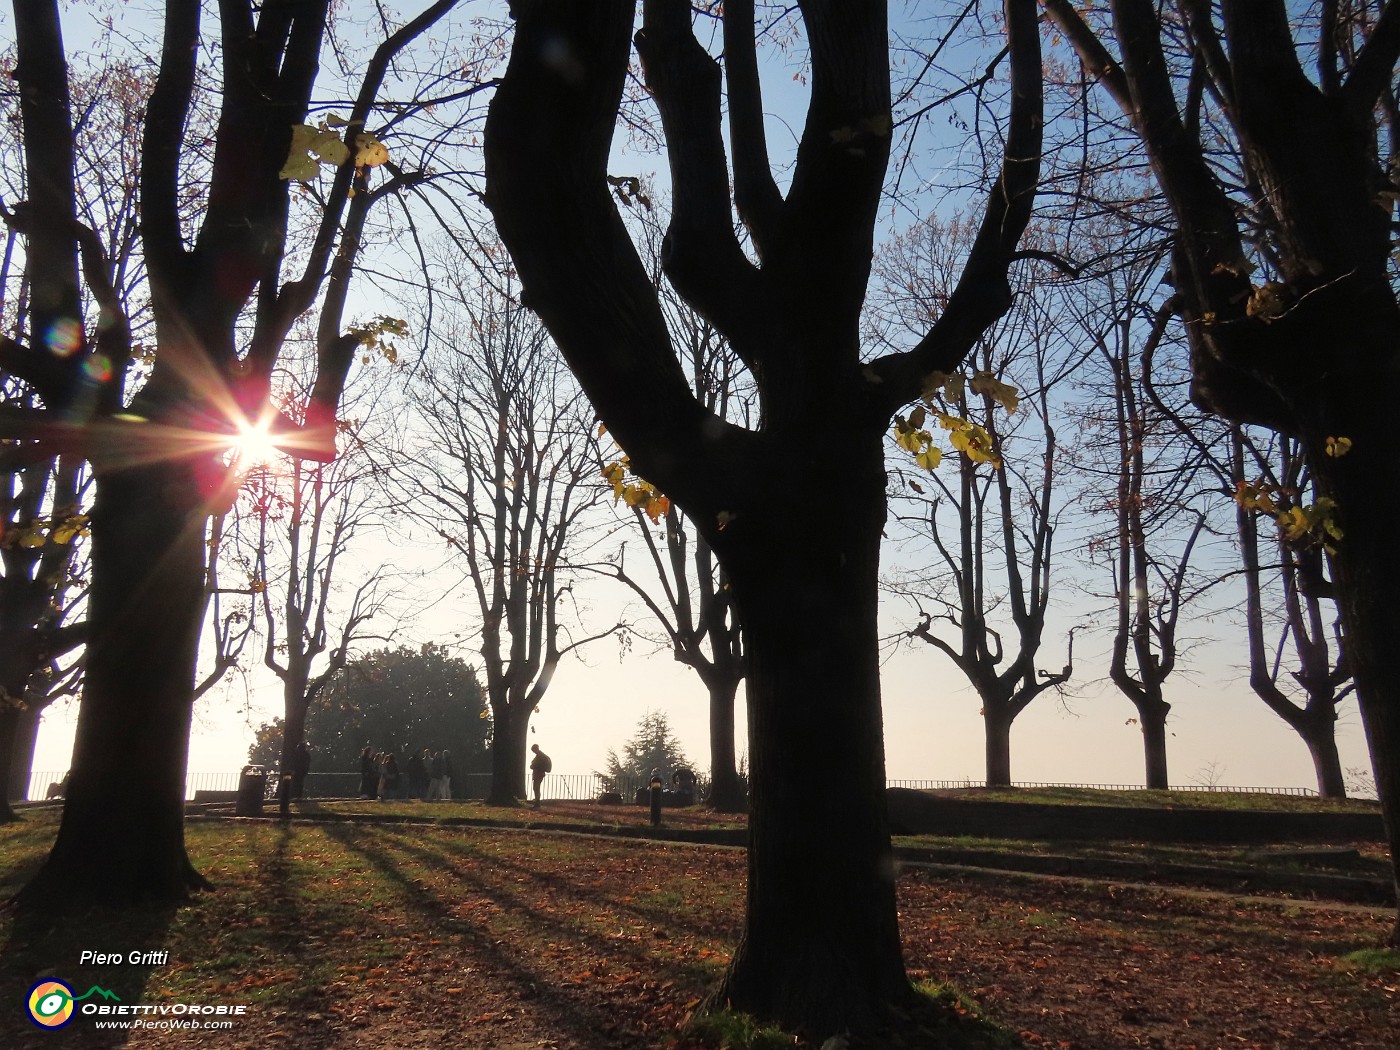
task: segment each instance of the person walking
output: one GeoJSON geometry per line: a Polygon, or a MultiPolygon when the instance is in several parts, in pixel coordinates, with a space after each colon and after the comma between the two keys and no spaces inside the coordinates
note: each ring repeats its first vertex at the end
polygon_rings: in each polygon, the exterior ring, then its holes
{"type": "Polygon", "coordinates": [[[534,808],[539,808],[541,804],[541,789],[544,778],[552,769],[552,761],[548,755],[541,750],[538,744],[532,744],[531,749],[533,757],[530,763],[530,767],[532,778],[533,800],[532,804],[534,808]]]}

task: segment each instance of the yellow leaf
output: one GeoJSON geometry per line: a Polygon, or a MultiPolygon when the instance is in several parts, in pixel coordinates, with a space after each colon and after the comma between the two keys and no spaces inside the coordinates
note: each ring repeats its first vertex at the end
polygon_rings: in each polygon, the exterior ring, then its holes
{"type": "Polygon", "coordinates": [[[899,446],[912,453],[918,453],[928,442],[928,435],[924,432],[912,430],[897,430],[895,440],[899,446]]]}
{"type": "Polygon", "coordinates": [[[386,163],[389,159],[387,148],[374,136],[366,132],[356,133],[354,141],[356,148],[354,159],[356,167],[376,167],[386,163]]]}
{"type": "Polygon", "coordinates": [[[1295,506],[1286,512],[1280,514],[1277,519],[1280,527],[1287,539],[1296,541],[1309,534],[1310,526],[1306,512],[1300,507],[1295,506]]]}
{"type": "Polygon", "coordinates": [[[319,164],[304,152],[291,154],[279,173],[279,178],[298,181],[309,181],[316,178],[319,173],[319,164]]]}
{"type": "Polygon", "coordinates": [[[1352,440],[1346,437],[1337,437],[1329,436],[1326,440],[1326,445],[1325,450],[1327,455],[1335,458],[1339,458],[1347,454],[1350,450],[1352,446],[1352,440]]]}
{"type": "Polygon", "coordinates": [[[349,157],[350,153],[349,148],[339,136],[328,132],[322,132],[313,142],[309,148],[311,152],[315,154],[320,161],[337,167],[345,162],[349,157]]]}
{"type": "Polygon", "coordinates": [[[915,462],[921,467],[929,471],[935,470],[941,464],[942,452],[937,446],[931,445],[929,447],[915,456],[915,462]]]}
{"type": "Polygon", "coordinates": [[[1017,410],[1019,403],[1017,388],[1001,381],[989,371],[979,371],[974,375],[969,384],[974,392],[986,394],[999,404],[1010,414],[1014,414],[1017,410]]]}

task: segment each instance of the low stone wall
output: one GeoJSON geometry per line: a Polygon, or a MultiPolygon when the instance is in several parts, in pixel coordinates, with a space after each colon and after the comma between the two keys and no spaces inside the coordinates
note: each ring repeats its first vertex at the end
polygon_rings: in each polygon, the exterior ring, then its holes
{"type": "Polygon", "coordinates": [[[892,833],[1048,840],[1228,843],[1314,842],[1323,843],[1385,841],[1381,813],[1266,812],[1197,808],[1156,809],[1097,806],[1053,805],[943,798],[914,789],[890,788],[887,794],[892,833]]]}

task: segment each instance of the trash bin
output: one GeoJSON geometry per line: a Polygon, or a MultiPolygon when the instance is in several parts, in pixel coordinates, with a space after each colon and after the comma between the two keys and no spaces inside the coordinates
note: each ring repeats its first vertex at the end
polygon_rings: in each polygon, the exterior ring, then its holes
{"type": "Polygon", "coordinates": [[[240,775],[235,805],[235,816],[258,816],[262,815],[267,784],[268,772],[263,766],[250,765],[243,768],[240,775]]]}

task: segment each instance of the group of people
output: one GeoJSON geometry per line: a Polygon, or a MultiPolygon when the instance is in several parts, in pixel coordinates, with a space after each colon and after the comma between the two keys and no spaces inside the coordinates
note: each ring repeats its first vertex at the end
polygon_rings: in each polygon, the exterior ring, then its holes
{"type": "Polygon", "coordinates": [[[368,744],[360,755],[360,798],[381,800],[417,798],[425,801],[450,800],[453,774],[450,752],[446,749],[435,752],[430,748],[410,754],[406,771],[401,770],[397,755],[392,752],[375,752],[368,744]]]}

